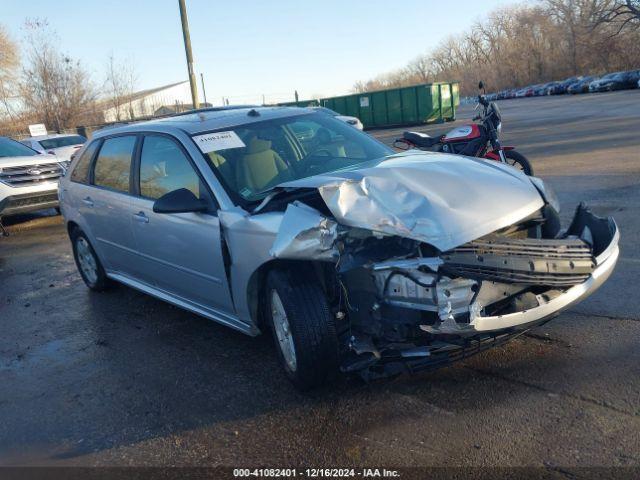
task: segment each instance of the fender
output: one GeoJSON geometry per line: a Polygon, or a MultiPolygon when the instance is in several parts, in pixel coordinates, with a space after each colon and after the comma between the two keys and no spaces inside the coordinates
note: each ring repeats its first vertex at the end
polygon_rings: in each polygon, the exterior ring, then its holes
{"type": "MultiPolygon", "coordinates": [[[[500,156],[499,158],[498,150],[488,151],[483,157],[489,159],[493,160],[500,161],[500,156]]],[[[505,151],[509,150],[513,150],[516,148],[512,146],[504,146],[500,148],[505,151]]]]}

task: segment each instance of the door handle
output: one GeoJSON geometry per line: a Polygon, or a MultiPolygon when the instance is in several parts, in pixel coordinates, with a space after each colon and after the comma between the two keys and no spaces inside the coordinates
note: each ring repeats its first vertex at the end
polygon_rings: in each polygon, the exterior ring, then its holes
{"type": "Polygon", "coordinates": [[[88,196],[83,199],[82,200],[83,203],[90,207],[93,207],[94,205],[94,203],[90,196],[88,196]]]}
{"type": "Polygon", "coordinates": [[[149,219],[144,212],[141,211],[133,215],[134,219],[139,222],[142,223],[149,223],[149,219]]]}

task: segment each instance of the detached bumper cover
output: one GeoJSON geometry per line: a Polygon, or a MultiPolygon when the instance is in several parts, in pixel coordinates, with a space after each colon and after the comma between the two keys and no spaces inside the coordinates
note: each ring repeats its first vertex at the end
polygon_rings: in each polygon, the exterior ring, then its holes
{"type": "Polygon", "coordinates": [[[496,331],[508,328],[521,327],[540,322],[553,316],[575,304],[592,294],[607,280],[613,271],[619,256],[619,231],[613,218],[603,219],[595,216],[581,204],[578,209],[568,233],[580,235],[582,238],[591,236],[591,242],[594,246],[594,250],[596,267],[588,279],[582,283],[568,289],[556,297],[549,300],[543,295],[537,295],[538,306],[530,309],[503,315],[491,316],[471,315],[469,329],[478,332],[496,331]]]}
{"type": "Polygon", "coordinates": [[[613,271],[619,255],[619,249],[616,236],[616,245],[611,251],[609,256],[599,264],[589,279],[583,283],[571,288],[561,295],[545,303],[542,296],[538,296],[540,306],[527,310],[504,315],[485,317],[477,316],[473,317],[470,325],[477,331],[491,331],[530,324],[546,319],[575,304],[592,294],[607,280],[613,271]]]}

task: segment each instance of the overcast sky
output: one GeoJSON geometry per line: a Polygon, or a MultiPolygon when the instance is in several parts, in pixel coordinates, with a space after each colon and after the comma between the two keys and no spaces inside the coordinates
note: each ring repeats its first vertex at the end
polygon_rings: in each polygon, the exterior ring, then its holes
{"type": "MultiPolygon", "coordinates": [[[[354,83],[405,65],[412,58],[434,46],[448,36],[462,31],[494,8],[515,2],[511,0],[456,0],[447,2],[440,0],[318,0],[314,1],[292,0],[249,1],[187,0],[196,74],[204,73],[207,99],[216,105],[224,95],[237,103],[258,101],[263,93],[269,102],[285,100],[297,89],[301,98],[348,93],[354,83]]],[[[112,53],[117,58],[134,62],[138,77],[138,89],[146,89],[186,79],[186,67],[177,0],[2,0],[0,21],[17,41],[23,37],[22,25],[26,18],[45,18],[60,36],[60,48],[83,63],[97,82],[102,81],[108,56],[112,53]]]]}

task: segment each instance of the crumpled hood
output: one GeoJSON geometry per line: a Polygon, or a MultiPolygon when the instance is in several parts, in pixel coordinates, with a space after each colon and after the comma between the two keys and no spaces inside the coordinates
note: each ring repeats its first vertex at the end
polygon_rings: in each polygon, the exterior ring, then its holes
{"type": "Polygon", "coordinates": [[[544,205],[542,197],[527,176],[508,166],[475,158],[428,152],[408,152],[390,157],[376,164],[362,168],[328,173],[281,184],[282,188],[317,188],[327,206],[339,223],[348,226],[363,228],[423,241],[445,251],[514,223],[533,213],[544,205]]]}

